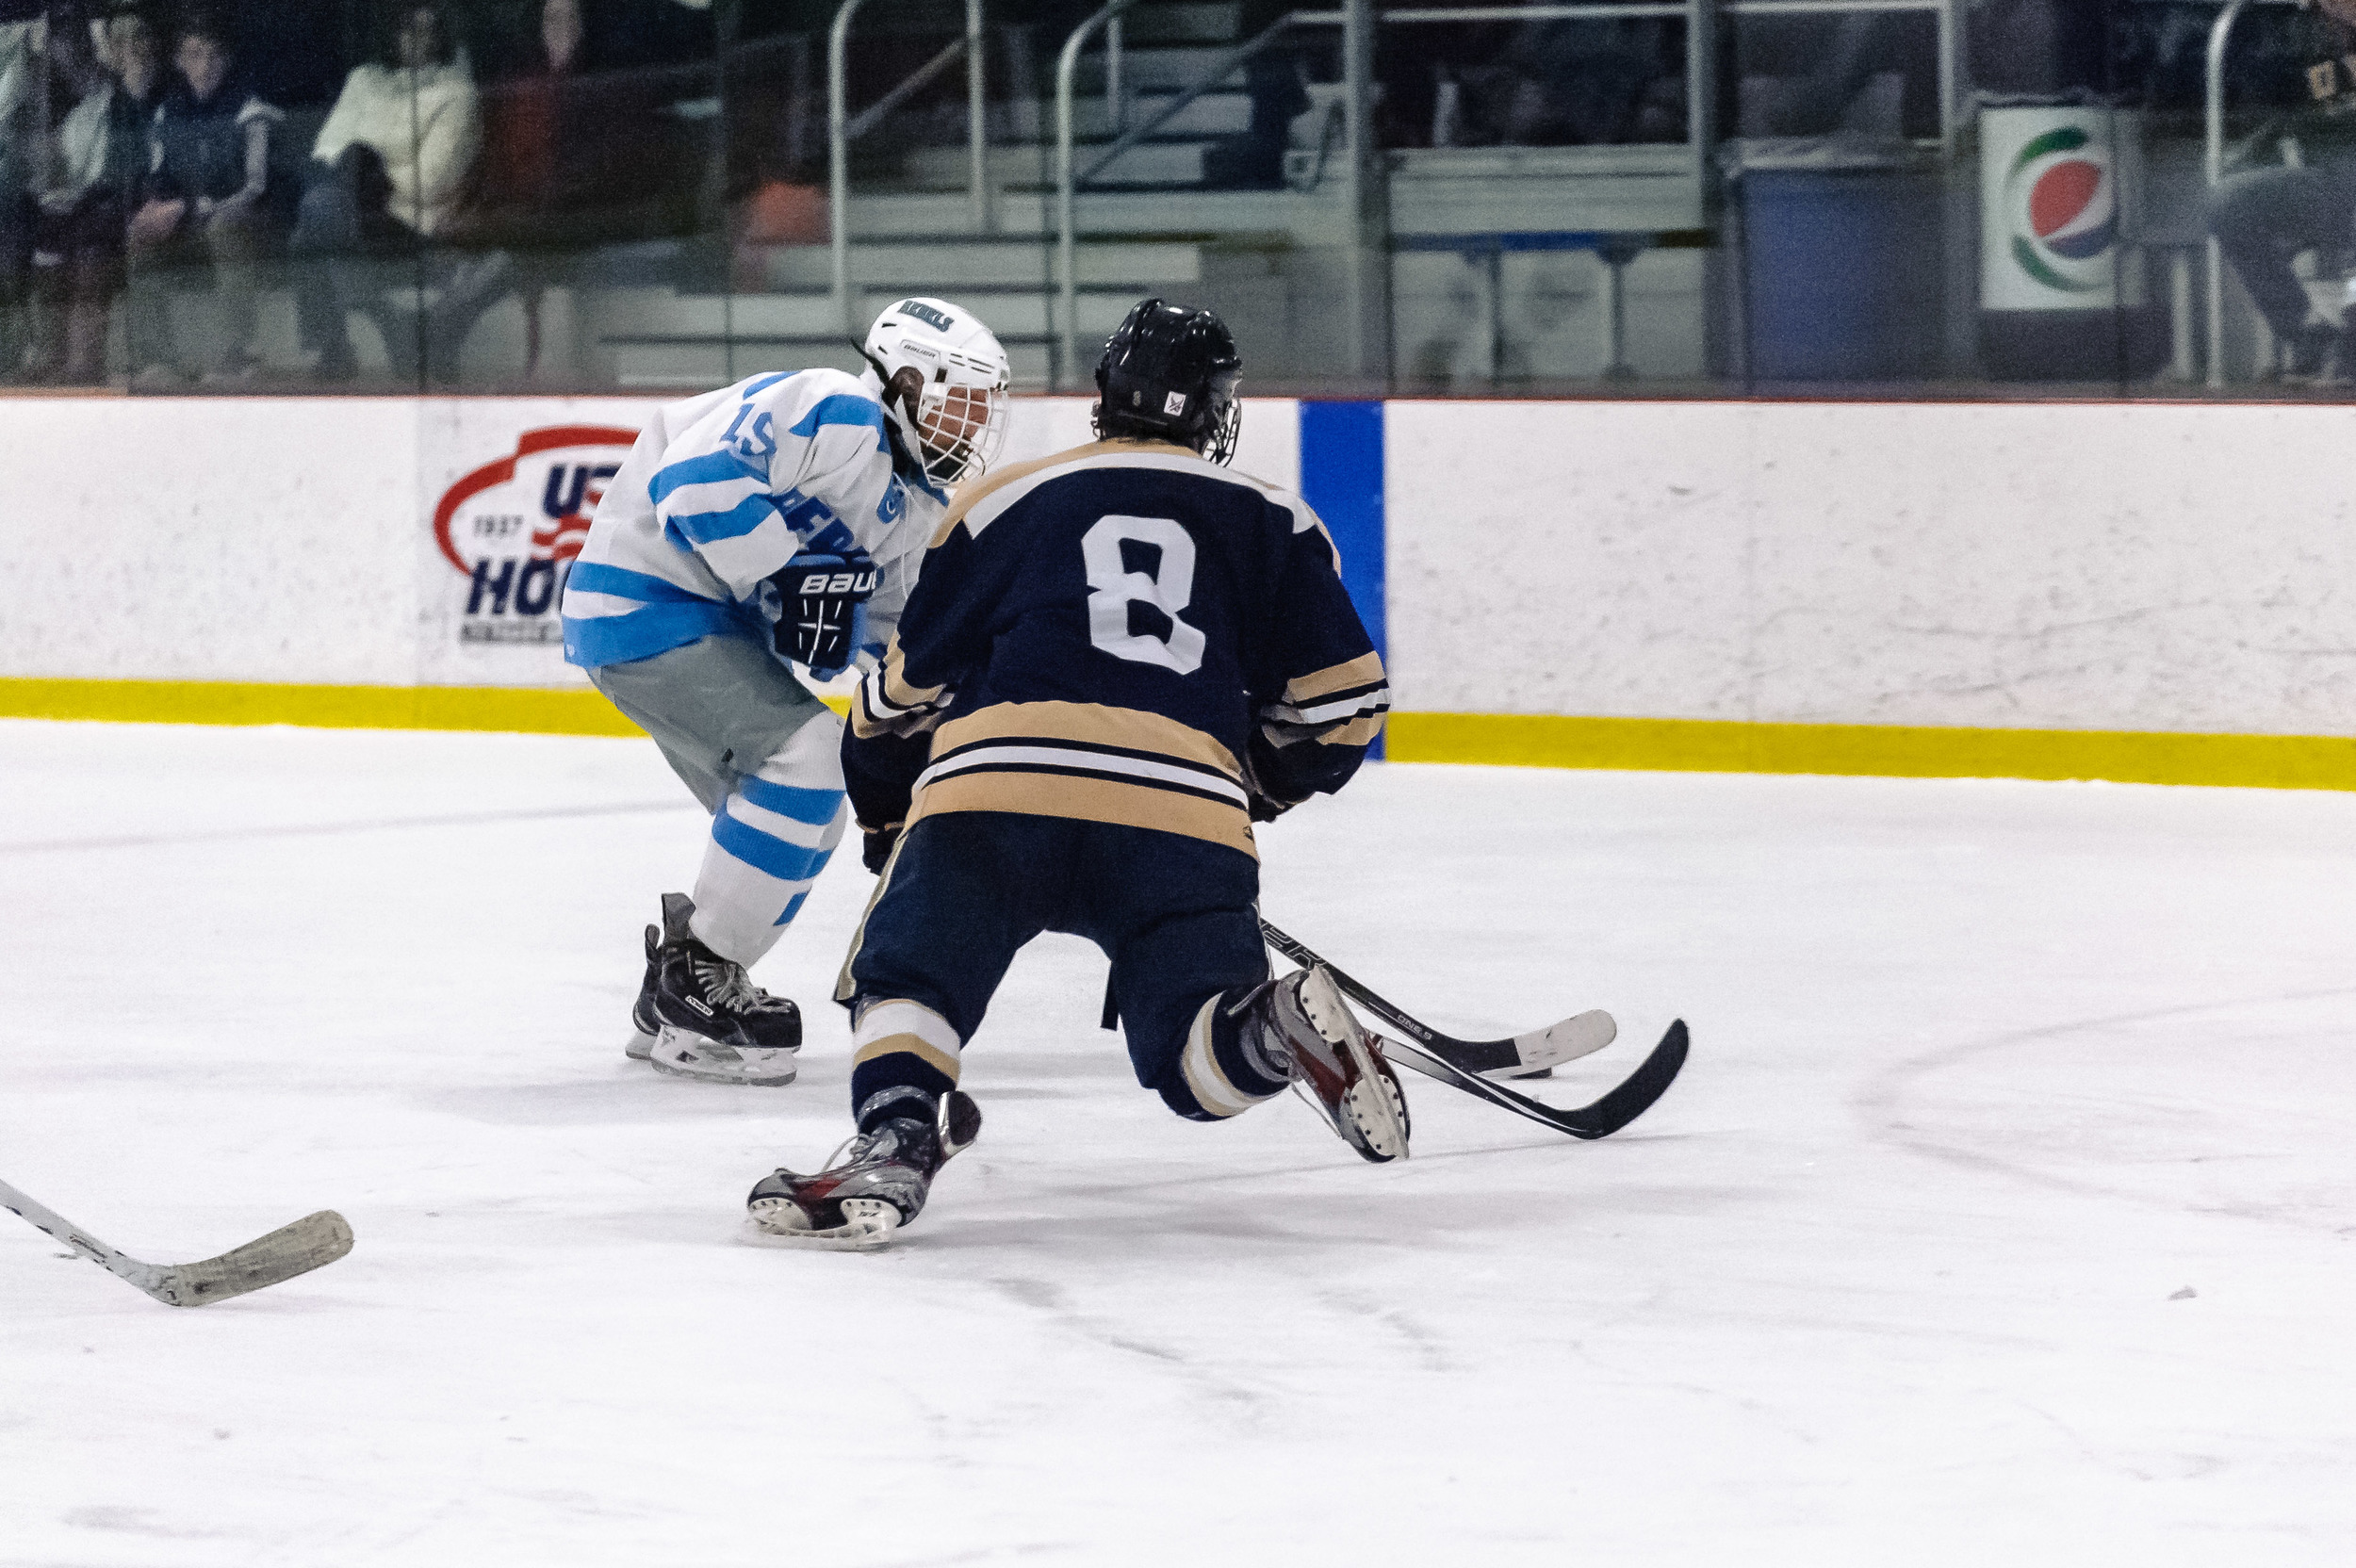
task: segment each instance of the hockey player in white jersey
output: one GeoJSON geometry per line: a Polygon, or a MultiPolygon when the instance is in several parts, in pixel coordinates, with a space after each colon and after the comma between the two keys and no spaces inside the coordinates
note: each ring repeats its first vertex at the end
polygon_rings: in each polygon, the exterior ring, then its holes
{"type": "Polygon", "coordinates": [[[986,471],[1003,443],[1009,366],[995,336],[961,306],[916,297],[886,308],[867,334],[861,377],[825,368],[762,375],[664,408],[644,432],[600,503],[562,601],[565,654],[617,708],[654,737],[673,768],[712,815],[693,895],[664,894],[660,923],[646,930],[646,969],[627,1052],[666,1072],[716,1082],[776,1086],[793,1081],[801,1031],[797,1006],[753,985],[745,972],[789,926],[846,826],[839,722],[792,672],[796,663],[821,681],[882,654],[953,485],[986,471]]]}

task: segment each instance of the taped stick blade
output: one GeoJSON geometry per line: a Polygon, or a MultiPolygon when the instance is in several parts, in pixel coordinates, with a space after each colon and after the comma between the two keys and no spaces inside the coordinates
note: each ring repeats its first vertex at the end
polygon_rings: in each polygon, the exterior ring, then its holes
{"type": "Polygon", "coordinates": [[[153,1284],[144,1286],[149,1294],[174,1306],[201,1306],[270,1286],[323,1266],[352,1251],[355,1238],[347,1221],[335,1211],[320,1211],[216,1257],[186,1265],[157,1267],[153,1284]]]}
{"type": "Polygon", "coordinates": [[[1512,1042],[1519,1061],[1514,1066],[1488,1070],[1483,1076],[1501,1077],[1533,1074],[1600,1051],[1613,1042],[1618,1032],[1615,1019],[1606,1010],[1592,1009],[1541,1029],[1514,1037],[1512,1042]]]}

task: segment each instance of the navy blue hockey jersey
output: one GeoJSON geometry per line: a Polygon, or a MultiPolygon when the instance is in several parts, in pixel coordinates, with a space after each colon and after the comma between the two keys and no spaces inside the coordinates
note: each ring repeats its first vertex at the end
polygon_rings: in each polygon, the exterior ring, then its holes
{"type": "Polygon", "coordinates": [[[932,540],[892,647],[856,696],[844,755],[854,806],[870,829],[948,811],[1003,811],[1121,824],[1188,835],[1253,854],[1249,804],[1254,792],[1284,805],[1340,787],[1356,770],[1390,706],[1383,665],[1339,580],[1331,536],[1301,498],[1160,442],[1115,439],[1002,470],[958,495],[932,540]],[[928,732],[930,747],[895,765],[908,737],[928,732]]]}

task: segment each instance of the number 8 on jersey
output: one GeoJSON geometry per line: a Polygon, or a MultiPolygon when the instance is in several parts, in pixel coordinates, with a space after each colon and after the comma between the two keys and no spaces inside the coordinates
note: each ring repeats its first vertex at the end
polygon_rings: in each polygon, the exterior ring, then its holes
{"type": "Polygon", "coordinates": [[[1192,539],[1177,520],[1108,514],[1089,528],[1081,541],[1090,592],[1088,605],[1091,644],[1099,649],[1124,660],[1164,666],[1184,677],[1201,667],[1205,648],[1205,633],[1180,616],[1191,600],[1197,552],[1192,539]],[[1134,630],[1131,605],[1146,603],[1167,619],[1171,629],[1166,638],[1134,630]],[[1124,560],[1124,542],[1152,547],[1158,557],[1152,571],[1131,570],[1124,560]]]}

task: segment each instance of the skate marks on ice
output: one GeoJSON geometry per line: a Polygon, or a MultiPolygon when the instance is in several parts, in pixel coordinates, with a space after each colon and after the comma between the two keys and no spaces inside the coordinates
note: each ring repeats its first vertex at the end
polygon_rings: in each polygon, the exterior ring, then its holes
{"type": "Polygon", "coordinates": [[[1173,1338],[1154,1338],[1134,1322],[1082,1307],[1065,1283],[1030,1275],[1001,1274],[984,1282],[995,1295],[1038,1316],[1059,1335],[1083,1340],[1142,1364],[1139,1369],[1170,1381],[1186,1398],[1254,1411],[1273,1397],[1274,1391],[1226,1373],[1218,1355],[1203,1355],[1173,1338]]]}
{"type": "MultiPolygon", "coordinates": [[[[1153,1272],[1253,1264],[1284,1272],[1311,1257],[1350,1267],[1455,1250],[1476,1256],[1514,1238],[1545,1234],[1581,1216],[1698,1217],[1739,1212],[1759,1200],[1752,1187],[1660,1173],[1642,1145],[1677,1140],[1629,1138],[1604,1157],[1554,1137],[1471,1145],[1370,1170],[1306,1112],[1286,1102],[1259,1112],[1298,1111],[1280,1131],[1301,1141],[1300,1159],[1264,1143],[1243,1155],[1130,1151],[1144,1169],[1107,1182],[1102,1168],[1039,1161],[1032,1152],[973,1166],[961,1185],[943,1184],[921,1220],[894,1242],[895,1252],[1005,1262],[1085,1257],[1096,1265],[1153,1272]]],[[[1467,1102],[1476,1124],[1494,1117],[1467,1102]]]]}
{"type": "Polygon", "coordinates": [[[2339,1111],[2356,1098],[2356,988],[2334,988],[2188,1004],[2062,1021],[1955,1043],[1890,1065],[1857,1088],[1850,1104],[1873,1139],[1953,1167],[2064,1192],[2178,1213],[2214,1215],[2332,1233],[2356,1234],[2356,1173],[2321,1174],[2345,1164],[2299,1158],[2335,1143],[2345,1121],[2339,1111]]]}
{"type": "Polygon", "coordinates": [[[747,1123],[762,1135],[775,1135],[782,1109],[774,1097],[781,1091],[800,1096],[793,1109],[810,1108],[809,1123],[835,1128],[818,1110],[836,1111],[839,1085],[819,1086],[805,1081],[782,1089],[711,1085],[652,1071],[640,1064],[626,1065],[618,1048],[611,1053],[616,1065],[613,1076],[587,1080],[471,1085],[414,1090],[408,1098],[420,1108],[450,1115],[483,1125],[526,1127],[654,1126],[683,1121],[736,1121],[747,1123]]]}

